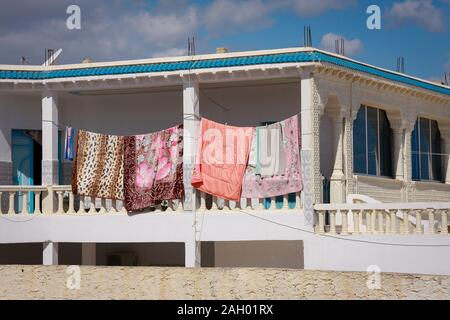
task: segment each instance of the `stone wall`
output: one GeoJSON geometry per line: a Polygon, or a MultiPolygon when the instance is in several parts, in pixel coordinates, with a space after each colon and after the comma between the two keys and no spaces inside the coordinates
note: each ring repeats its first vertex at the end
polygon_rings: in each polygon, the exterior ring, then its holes
{"type": "Polygon", "coordinates": [[[77,277],[77,267],[57,266],[0,266],[0,299],[450,299],[450,276],[429,276],[385,273],[381,274],[380,289],[367,289],[367,282],[370,276],[366,273],[350,272],[329,272],[286,269],[224,268],[202,268],[198,269],[182,268],[130,267],[99,267],[81,266],[79,277],[77,277]],[[79,289],[76,289],[76,280],[81,279],[79,289]]]}

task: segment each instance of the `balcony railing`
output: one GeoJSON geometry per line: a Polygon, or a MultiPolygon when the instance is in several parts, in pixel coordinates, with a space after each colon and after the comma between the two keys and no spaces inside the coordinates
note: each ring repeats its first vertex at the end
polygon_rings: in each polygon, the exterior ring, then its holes
{"type": "Polygon", "coordinates": [[[316,233],[321,234],[345,235],[352,234],[441,234],[448,235],[448,213],[450,210],[450,202],[443,202],[423,203],[419,202],[411,203],[378,203],[346,204],[317,204],[314,206],[317,222],[315,228],[316,233]],[[325,225],[326,216],[328,216],[329,224],[325,225]]]}
{"type": "MultiPolygon", "coordinates": [[[[21,214],[67,214],[71,215],[108,214],[128,213],[123,205],[122,201],[89,197],[85,196],[77,196],[73,194],[70,185],[53,186],[0,186],[0,214],[14,215],[21,214]],[[30,204],[30,199],[33,199],[32,204],[30,204]]],[[[276,197],[261,199],[252,199],[242,198],[241,201],[230,201],[211,196],[201,192],[197,192],[197,210],[201,212],[252,210],[281,210],[279,211],[301,209],[300,193],[276,197]]],[[[182,199],[179,200],[169,200],[144,210],[144,212],[183,212],[182,199]]]]}

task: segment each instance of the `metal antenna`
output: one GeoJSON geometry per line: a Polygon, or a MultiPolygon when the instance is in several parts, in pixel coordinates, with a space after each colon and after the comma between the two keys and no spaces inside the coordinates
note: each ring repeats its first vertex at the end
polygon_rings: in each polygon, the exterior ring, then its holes
{"type": "Polygon", "coordinates": [[[304,26],[304,47],[312,47],[312,38],[311,27],[309,26],[304,26]]]}
{"type": "Polygon", "coordinates": [[[404,57],[398,57],[397,60],[397,64],[396,71],[400,73],[404,73],[404,57]]]}

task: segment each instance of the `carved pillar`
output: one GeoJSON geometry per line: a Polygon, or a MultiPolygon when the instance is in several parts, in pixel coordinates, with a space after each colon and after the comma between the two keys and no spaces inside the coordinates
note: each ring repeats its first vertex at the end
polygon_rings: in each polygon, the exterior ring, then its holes
{"type": "Polygon", "coordinates": [[[361,105],[361,102],[359,98],[355,96],[353,92],[351,93],[352,101],[350,104],[351,108],[346,115],[345,120],[344,145],[345,165],[346,187],[346,195],[352,194],[356,192],[355,188],[354,175],[353,150],[353,124],[356,117],[359,109],[361,105]]]}
{"type": "Polygon", "coordinates": [[[326,111],[332,117],[333,121],[333,136],[334,146],[336,151],[335,158],[332,175],[330,179],[330,203],[344,203],[346,200],[346,187],[345,183],[346,179],[344,172],[344,152],[343,148],[344,142],[344,133],[343,133],[345,114],[341,107],[337,106],[337,108],[331,108],[326,111]]]}
{"type": "Polygon", "coordinates": [[[307,69],[302,73],[301,80],[301,139],[302,143],[301,152],[301,159],[304,181],[304,188],[302,193],[305,218],[305,222],[307,226],[314,226],[313,204],[322,202],[322,183],[320,171],[320,143],[319,139],[320,115],[321,111],[319,102],[320,98],[314,81],[312,72],[307,69]]]}
{"type": "Polygon", "coordinates": [[[443,173],[445,180],[444,180],[446,184],[450,184],[450,152],[450,124],[441,125],[443,124],[437,124],[439,125],[439,129],[443,143],[442,153],[446,155],[444,156],[443,157],[443,173]]]}
{"type": "Polygon", "coordinates": [[[413,127],[409,126],[405,128],[404,141],[404,146],[403,150],[404,154],[404,176],[405,200],[408,202],[414,201],[414,195],[415,191],[414,189],[414,185],[412,181],[412,158],[411,139],[413,127]]]}

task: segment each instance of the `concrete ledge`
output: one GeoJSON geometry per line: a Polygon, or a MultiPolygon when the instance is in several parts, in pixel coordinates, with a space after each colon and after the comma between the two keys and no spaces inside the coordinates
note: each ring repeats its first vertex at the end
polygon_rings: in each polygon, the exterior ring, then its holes
{"type": "Polygon", "coordinates": [[[379,289],[368,289],[367,283],[376,280],[377,275],[358,272],[332,272],[285,269],[225,268],[205,268],[199,269],[177,268],[130,267],[52,266],[0,266],[0,299],[450,299],[450,277],[385,273],[380,274],[379,289]]]}

